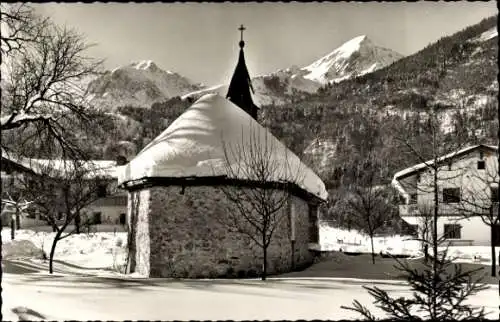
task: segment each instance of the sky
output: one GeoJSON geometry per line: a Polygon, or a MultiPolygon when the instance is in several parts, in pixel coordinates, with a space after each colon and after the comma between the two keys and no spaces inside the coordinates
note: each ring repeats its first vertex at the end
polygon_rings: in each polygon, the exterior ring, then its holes
{"type": "Polygon", "coordinates": [[[52,17],[56,23],[74,28],[86,36],[88,42],[97,45],[89,49],[89,55],[106,59],[105,68],[111,69],[139,60],[153,60],[160,68],[176,72],[193,80],[209,86],[229,82],[237,60],[240,33],[237,28],[242,24],[247,28],[244,33],[246,62],[251,76],[266,74],[295,65],[303,67],[329,53],[346,41],[360,35],[366,35],[376,44],[396,51],[404,55],[410,55],[442,37],[456,32],[485,18],[498,13],[496,1],[484,2],[433,2],[421,1],[412,3],[402,2],[383,3],[375,2],[362,3],[348,2],[298,3],[61,3],[46,3],[34,5],[40,14],[52,17]]]}

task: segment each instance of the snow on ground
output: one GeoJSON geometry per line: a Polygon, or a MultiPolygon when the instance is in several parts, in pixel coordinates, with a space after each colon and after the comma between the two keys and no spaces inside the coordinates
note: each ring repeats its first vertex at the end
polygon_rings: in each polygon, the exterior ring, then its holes
{"type": "MultiPolygon", "coordinates": [[[[371,244],[369,236],[358,231],[335,228],[324,224],[320,226],[320,243],[322,251],[338,251],[358,253],[371,253],[371,244]]],[[[424,255],[421,249],[421,243],[410,236],[402,236],[396,235],[394,236],[384,236],[374,237],[374,252],[377,254],[381,253],[396,255],[407,255],[411,257],[420,257],[424,255]]],[[[450,246],[448,249],[448,256],[458,263],[480,263],[486,265],[491,265],[491,248],[488,246],[450,246]]],[[[496,255],[500,251],[500,247],[495,247],[496,255]]],[[[439,251],[444,251],[447,247],[439,247],[439,251]]]]}
{"type": "MultiPolygon", "coordinates": [[[[99,232],[97,233],[87,233],[75,234],[58,241],[55,252],[55,259],[66,262],[66,263],[92,269],[115,269],[120,267],[125,263],[126,255],[127,232],[99,232]]],[[[15,231],[15,241],[28,240],[35,244],[36,247],[42,250],[49,256],[52,243],[55,233],[42,231],[36,232],[29,229],[23,229],[15,231]]],[[[10,229],[4,227],[1,232],[2,236],[2,243],[7,244],[12,243],[10,229]]]]}
{"type": "MultiPolygon", "coordinates": [[[[3,283],[5,298],[3,308],[4,318],[8,320],[18,320],[12,312],[13,308],[26,307],[44,316],[46,320],[95,320],[297,320],[323,320],[360,319],[357,313],[342,309],[340,305],[351,306],[354,299],[358,300],[379,317],[384,316],[382,311],[374,307],[372,297],[361,287],[377,285],[394,296],[411,296],[408,286],[401,282],[387,281],[382,284],[376,281],[367,281],[323,279],[270,279],[265,282],[257,280],[189,280],[111,278],[65,276],[55,277],[6,274],[3,283]]],[[[498,289],[495,285],[470,298],[469,304],[484,306],[490,314],[489,319],[497,317],[498,289]]]]}
{"type": "Polygon", "coordinates": [[[498,36],[498,31],[497,27],[493,27],[487,31],[482,33],[477,40],[480,41],[486,41],[493,38],[498,36]]]}
{"type": "MultiPolygon", "coordinates": [[[[56,259],[64,262],[55,262],[55,272],[52,276],[47,273],[47,263],[41,259],[10,259],[1,265],[14,265],[32,274],[14,274],[5,269],[3,277],[3,288],[4,300],[2,312],[5,320],[77,320],[83,317],[88,320],[241,320],[356,319],[361,317],[355,313],[342,309],[341,305],[351,306],[355,298],[369,308],[378,316],[383,317],[383,313],[372,304],[373,300],[361,286],[378,285],[392,295],[410,296],[408,286],[402,281],[379,281],[333,278],[269,278],[266,283],[255,279],[245,280],[185,280],[140,278],[136,275],[125,276],[101,268],[110,268],[125,258],[126,232],[98,232],[87,234],[73,235],[61,241],[56,249],[56,259]],[[26,313],[16,315],[13,311],[26,313]],[[82,266],[73,267],[65,263],[82,266]]],[[[322,225],[320,231],[322,249],[369,252],[369,238],[354,230],[349,231],[322,225]]],[[[395,253],[418,252],[418,243],[403,236],[375,238],[376,251],[385,250],[395,253]]],[[[498,317],[498,286],[491,284],[489,289],[471,297],[469,304],[485,306],[490,318],[498,317]]],[[[54,233],[24,229],[16,232],[15,243],[24,240],[28,240],[48,252],[54,233]]],[[[484,251],[488,247],[461,247],[454,250],[465,254],[484,251]]],[[[10,238],[10,230],[3,228],[1,241],[6,245],[14,245],[10,238]]]]}
{"type": "MultiPolygon", "coordinates": [[[[322,251],[337,251],[350,252],[371,253],[371,244],[369,236],[356,230],[349,230],[331,227],[327,225],[320,225],[320,243],[322,251]]],[[[384,237],[374,237],[374,250],[377,254],[381,252],[389,253],[397,255],[405,255],[418,256],[420,245],[416,240],[410,240],[411,236],[399,236],[384,237]]]]}

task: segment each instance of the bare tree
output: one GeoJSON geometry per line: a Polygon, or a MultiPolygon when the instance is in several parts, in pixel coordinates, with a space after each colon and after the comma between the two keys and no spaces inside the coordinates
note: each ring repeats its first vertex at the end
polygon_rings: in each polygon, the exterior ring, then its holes
{"type": "Polygon", "coordinates": [[[392,206],[390,203],[390,197],[386,189],[381,186],[376,186],[372,184],[369,184],[365,186],[356,186],[350,189],[351,193],[347,198],[347,202],[349,206],[350,214],[358,219],[354,219],[359,223],[362,223],[362,230],[368,234],[370,238],[372,263],[375,264],[375,254],[373,238],[386,224],[389,214],[392,210],[392,206]]]}
{"type": "Polygon", "coordinates": [[[371,244],[372,263],[375,264],[375,255],[373,239],[374,235],[383,228],[390,217],[392,209],[390,197],[390,193],[384,187],[384,183],[387,184],[388,157],[384,155],[384,152],[377,149],[377,147],[390,144],[389,142],[384,142],[382,134],[383,130],[377,117],[370,112],[364,112],[359,117],[359,125],[355,130],[356,135],[359,143],[354,145],[351,152],[350,159],[344,166],[347,170],[344,174],[344,181],[348,182],[347,187],[348,194],[346,199],[348,215],[363,231],[369,235],[371,244]]]}
{"type": "Polygon", "coordinates": [[[26,213],[26,211],[29,207],[32,202],[28,202],[27,200],[22,198],[19,194],[14,194],[13,196],[8,192],[6,192],[7,198],[2,198],[2,209],[5,205],[9,205],[14,211],[13,218],[11,218],[11,238],[14,239],[15,237],[15,230],[21,229],[21,216],[26,213]]]}
{"type": "Polygon", "coordinates": [[[252,128],[248,137],[244,137],[242,130],[241,143],[231,144],[223,140],[224,161],[223,169],[228,178],[243,180],[250,184],[221,186],[222,191],[237,211],[227,211],[227,217],[220,218],[222,223],[231,229],[247,236],[262,249],[263,260],[262,267],[262,280],[266,280],[268,264],[268,248],[272,241],[275,231],[282,225],[286,225],[287,212],[286,211],[290,201],[290,189],[292,185],[300,183],[303,178],[301,165],[291,160],[289,151],[281,143],[276,140],[263,128],[252,128]]]}
{"type": "Polygon", "coordinates": [[[95,126],[94,112],[85,96],[85,82],[87,78],[97,74],[102,63],[84,55],[89,47],[82,36],[73,30],[55,25],[49,20],[37,16],[31,8],[21,4],[2,7],[2,22],[5,26],[6,32],[2,32],[3,81],[2,86],[2,112],[0,127],[3,135],[13,131],[17,137],[26,130],[36,133],[44,132],[66,151],[77,155],[79,150],[78,144],[72,140],[76,125],[80,128],[95,126]]]}
{"type": "MultiPolygon", "coordinates": [[[[0,6],[0,39],[2,62],[1,103],[0,128],[2,148],[6,147],[7,137],[15,138],[15,149],[24,148],[19,146],[20,139],[26,149],[39,146],[41,134],[51,140],[45,144],[57,143],[60,149],[72,154],[77,158],[82,158],[80,141],[77,134],[79,128],[96,130],[97,124],[85,96],[85,85],[81,82],[88,76],[94,75],[102,64],[83,55],[88,47],[81,35],[74,31],[54,25],[49,19],[38,16],[31,7],[24,4],[2,4],[0,6]]],[[[0,302],[0,319],[1,317],[1,300],[0,302]]]]}
{"type": "Polygon", "coordinates": [[[427,262],[429,258],[429,244],[432,239],[433,225],[433,206],[428,204],[423,204],[419,205],[415,205],[418,213],[417,226],[418,226],[417,231],[417,239],[421,244],[421,249],[423,252],[425,261],[427,262]]]}
{"type": "Polygon", "coordinates": [[[16,51],[21,51],[25,49],[27,44],[38,42],[43,35],[43,31],[46,27],[48,23],[48,19],[39,17],[35,14],[33,8],[30,7],[23,3],[19,4],[8,4],[2,3],[0,6],[1,33],[0,37],[1,45],[1,53],[3,57],[13,54],[16,51]]]}
{"type": "Polygon", "coordinates": [[[106,184],[106,178],[104,170],[92,162],[77,160],[46,160],[34,159],[29,161],[34,173],[30,175],[25,175],[22,180],[22,187],[25,197],[32,201],[39,212],[42,219],[46,221],[52,227],[55,234],[52,244],[49,257],[49,272],[53,274],[53,262],[56,246],[59,241],[77,232],[79,224],[67,232],[67,229],[80,215],[81,210],[99,198],[98,193],[102,186],[106,184]]]}

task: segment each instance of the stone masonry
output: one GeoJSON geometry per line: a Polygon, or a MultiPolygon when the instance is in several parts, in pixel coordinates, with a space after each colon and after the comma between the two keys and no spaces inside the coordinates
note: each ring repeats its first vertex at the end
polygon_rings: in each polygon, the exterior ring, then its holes
{"type": "MultiPolygon", "coordinates": [[[[237,212],[233,204],[229,201],[221,190],[212,186],[188,186],[182,195],[180,186],[155,187],[129,192],[129,228],[132,245],[131,254],[134,270],[151,277],[207,278],[226,277],[247,277],[258,276],[262,270],[262,249],[248,236],[229,228],[224,222],[225,214],[229,211],[237,212]]],[[[313,254],[309,251],[308,208],[306,201],[294,196],[292,198],[295,210],[295,234],[294,257],[292,261],[292,247],[289,207],[282,208],[286,213],[278,228],[268,249],[268,274],[292,271],[292,266],[303,267],[312,264],[313,254]]]]}

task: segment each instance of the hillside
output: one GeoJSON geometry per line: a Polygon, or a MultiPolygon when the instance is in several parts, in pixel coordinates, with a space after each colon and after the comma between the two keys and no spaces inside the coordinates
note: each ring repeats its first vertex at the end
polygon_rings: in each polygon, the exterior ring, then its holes
{"type": "MultiPolygon", "coordinates": [[[[496,32],[497,17],[491,17],[448,37],[444,37],[411,56],[403,58],[382,69],[351,79],[325,85],[316,93],[294,92],[285,103],[262,105],[260,119],[277,137],[282,139],[293,151],[304,158],[322,177],[330,188],[338,186],[343,173],[357,158],[361,159],[367,143],[366,129],[375,124],[381,124],[381,139],[374,145],[378,153],[387,156],[388,162],[381,170],[380,177],[381,183],[387,183],[395,172],[416,162],[415,158],[408,154],[401,153],[401,143],[396,140],[398,133],[408,137],[425,136],[420,128],[431,110],[436,112],[441,120],[441,130],[444,141],[453,142],[459,139],[465,144],[484,143],[496,144],[498,93],[498,36],[496,32]]],[[[139,124],[139,128],[133,126],[130,133],[123,135],[128,130],[122,121],[119,131],[114,131],[117,135],[112,141],[133,141],[138,151],[165,128],[190,105],[192,101],[176,98],[153,104],[149,110],[130,105],[120,107],[117,111],[130,123],[139,124]]],[[[284,90],[279,76],[296,73],[299,68],[292,68],[262,80],[267,82],[267,88],[273,88],[277,91],[284,90]]],[[[444,149],[452,147],[449,143],[444,149]]]]}
{"type": "Polygon", "coordinates": [[[335,186],[333,172],[346,163],[352,163],[354,157],[360,154],[367,140],[363,133],[363,122],[370,118],[383,125],[383,146],[378,146],[377,150],[391,157],[385,173],[388,179],[397,170],[415,163],[414,158],[400,154],[401,147],[395,140],[398,129],[407,136],[416,136],[416,132],[412,131],[428,117],[430,111],[436,111],[441,122],[442,135],[452,141],[460,135],[464,142],[473,143],[482,142],[495,144],[498,125],[496,114],[498,103],[498,36],[496,32],[497,17],[492,17],[448,37],[443,38],[411,56],[403,58],[388,66],[372,73],[338,83],[325,85],[318,93],[284,106],[263,106],[266,123],[278,137],[282,137],[297,153],[305,151],[311,163],[331,186],[335,186]]]}

